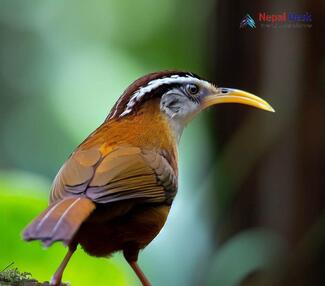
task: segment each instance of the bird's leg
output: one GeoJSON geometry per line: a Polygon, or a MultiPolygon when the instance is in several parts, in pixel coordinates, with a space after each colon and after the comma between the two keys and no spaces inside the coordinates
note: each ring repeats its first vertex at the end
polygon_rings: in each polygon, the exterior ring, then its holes
{"type": "Polygon", "coordinates": [[[129,264],[132,268],[141,282],[143,286],[151,286],[151,284],[139,266],[137,262],[138,261],[128,261],[129,264]]]}
{"type": "Polygon", "coordinates": [[[129,264],[141,282],[143,286],[151,286],[151,284],[139,266],[137,262],[138,258],[139,250],[139,248],[129,245],[129,246],[124,249],[123,252],[124,256],[126,260],[129,264]]]}
{"type": "Polygon", "coordinates": [[[72,246],[69,246],[69,249],[63,260],[53,276],[50,282],[50,285],[53,286],[59,286],[61,283],[63,273],[70,259],[75,251],[77,247],[76,245],[72,246]]]}

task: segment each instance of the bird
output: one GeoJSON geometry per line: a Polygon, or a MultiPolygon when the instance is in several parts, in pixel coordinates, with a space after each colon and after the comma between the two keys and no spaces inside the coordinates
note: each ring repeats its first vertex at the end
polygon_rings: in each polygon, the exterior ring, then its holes
{"type": "Polygon", "coordinates": [[[264,100],[250,93],[238,89],[219,87],[203,79],[192,72],[171,70],[150,73],[141,77],[132,83],[121,95],[102,124],[83,141],[72,153],[58,172],[51,187],[48,207],[29,224],[22,233],[25,241],[39,240],[47,247],[60,240],[67,248],[67,253],[50,281],[50,285],[60,285],[64,270],[79,244],[90,256],[108,257],[117,252],[122,252],[126,260],[144,286],[152,285],[138,264],[138,255],[160,232],[165,223],[178,189],[178,144],[185,126],[199,113],[214,105],[225,103],[238,103],[273,112],[271,105],[264,100]]]}

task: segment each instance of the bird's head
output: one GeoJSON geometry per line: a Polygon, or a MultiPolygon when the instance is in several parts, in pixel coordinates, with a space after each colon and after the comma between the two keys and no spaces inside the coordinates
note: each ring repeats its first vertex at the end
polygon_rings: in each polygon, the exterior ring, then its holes
{"type": "Polygon", "coordinates": [[[167,118],[178,139],[186,125],[196,114],[213,105],[224,103],[237,103],[244,104],[268,111],[274,112],[274,109],[264,100],[248,92],[230,88],[218,87],[190,72],[168,71],[163,71],[150,74],[140,78],[130,85],[117,102],[108,116],[107,120],[116,119],[118,120],[128,116],[136,116],[137,112],[149,101],[157,105],[160,110],[167,118]]]}

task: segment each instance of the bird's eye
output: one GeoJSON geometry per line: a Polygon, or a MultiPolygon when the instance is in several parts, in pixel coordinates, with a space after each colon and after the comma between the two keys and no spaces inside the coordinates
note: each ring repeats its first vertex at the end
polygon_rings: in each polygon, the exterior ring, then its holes
{"type": "Polygon", "coordinates": [[[186,87],[187,91],[192,95],[194,95],[198,93],[199,89],[199,87],[197,85],[193,84],[188,84],[186,87]]]}

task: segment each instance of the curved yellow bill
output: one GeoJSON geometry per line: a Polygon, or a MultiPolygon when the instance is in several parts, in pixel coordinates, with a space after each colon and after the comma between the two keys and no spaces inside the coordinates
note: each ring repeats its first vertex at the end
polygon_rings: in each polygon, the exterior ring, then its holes
{"type": "Polygon", "coordinates": [[[243,104],[255,107],[266,111],[275,112],[275,110],[264,100],[250,93],[241,90],[226,88],[217,88],[217,93],[203,97],[202,106],[203,109],[213,105],[225,103],[236,103],[243,104]]]}

